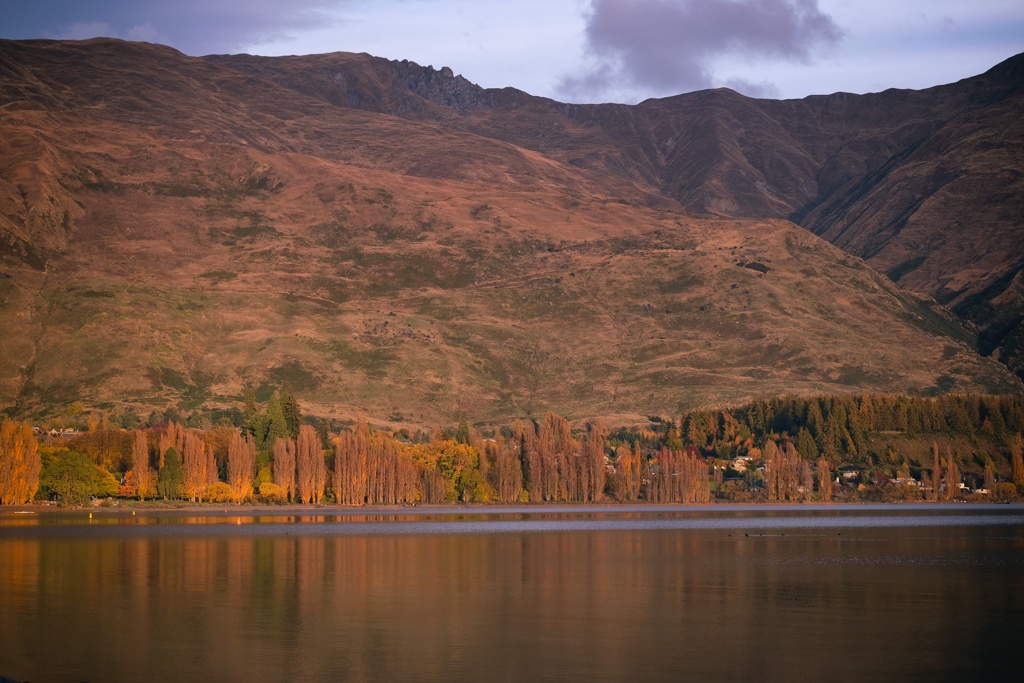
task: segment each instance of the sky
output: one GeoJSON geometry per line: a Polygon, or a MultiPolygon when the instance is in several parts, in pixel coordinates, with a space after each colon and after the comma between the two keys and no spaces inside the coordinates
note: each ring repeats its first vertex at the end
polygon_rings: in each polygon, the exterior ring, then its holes
{"type": "Polygon", "coordinates": [[[1013,0],[173,0],[0,0],[0,37],[74,39],[102,36],[167,44],[189,55],[240,53],[269,55],[357,52],[451,69],[483,87],[516,87],[529,93],[569,102],[635,102],[708,88],[728,87],[753,97],[794,98],[840,91],[862,93],[894,88],[925,88],[978,74],[1024,50],[1024,1],[1013,0]]]}

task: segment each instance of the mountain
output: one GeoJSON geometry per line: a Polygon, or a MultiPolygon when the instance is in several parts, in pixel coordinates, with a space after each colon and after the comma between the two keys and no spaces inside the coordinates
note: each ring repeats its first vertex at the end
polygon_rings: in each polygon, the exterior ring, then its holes
{"type": "MultiPolygon", "coordinates": [[[[555,410],[574,418],[604,416],[619,420],[782,393],[889,391],[1020,391],[1021,383],[1000,365],[975,353],[976,337],[936,301],[910,293],[812,232],[831,238],[824,217],[855,173],[875,164],[893,133],[883,124],[856,132],[853,114],[810,117],[817,100],[773,103],[716,90],[636,105],[565,105],[512,90],[483,90],[449,71],[343,53],[282,59],[233,56],[190,57],[156,45],[97,40],[80,42],[0,41],[0,400],[15,414],[43,416],[77,401],[114,411],[234,406],[245,387],[288,387],[310,412],[424,425],[464,416],[487,422],[555,410]],[[828,121],[832,132],[816,138],[811,129],[828,121]]],[[[1013,233],[993,218],[991,228],[1001,236],[1013,233]]],[[[905,276],[931,271],[927,259],[905,276]]],[[[1003,290],[983,300],[998,309],[1003,290]]]]}
{"type": "Polygon", "coordinates": [[[451,73],[362,55],[337,54],[295,58],[219,57],[211,59],[333,104],[420,120],[433,120],[452,128],[510,142],[576,166],[649,187],[692,213],[733,217],[788,218],[829,241],[911,290],[939,300],[980,333],[978,349],[999,359],[1024,378],[1024,166],[1024,55],[1016,55],[977,77],[920,91],[894,90],[865,95],[841,93],[784,101],[750,99],[726,89],[698,92],[636,105],[565,105],[510,89],[486,91],[451,73]]]}

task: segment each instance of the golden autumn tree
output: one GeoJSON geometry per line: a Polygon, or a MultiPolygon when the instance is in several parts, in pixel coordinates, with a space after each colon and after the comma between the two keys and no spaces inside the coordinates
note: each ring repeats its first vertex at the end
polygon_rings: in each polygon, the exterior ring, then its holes
{"type": "Polygon", "coordinates": [[[829,462],[822,456],[817,463],[817,468],[819,495],[821,501],[826,503],[831,502],[832,494],[832,490],[831,471],[829,462]]]}
{"type": "Polygon", "coordinates": [[[616,495],[622,502],[634,502],[638,500],[642,484],[641,455],[639,444],[634,444],[632,450],[627,444],[623,443],[616,449],[615,470],[615,487],[616,495]]]}
{"type": "Polygon", "coordinates": [[[253,490],[253,483],[256,473],[256,445],[250,434],[244,437],[236,431],[228,448],[227,477],[227,483],[231,488],[235,503],[240,503],[252,496],[253,490]]]}
{"type": "Polygon", "coordinates": [[[502,440],[494,445],[494,472],[495,488],[498,500],[507,503],[519,501],[523,486],[522,467],[519,450],[520,444],[519,440],[509,441],[502,440]]]}
{"type": "Polygon", "coordinates": [[[30,426],[27,422],[17,422],[5,418],[0,425],[0,505],[17,505],[26,503],[33,498],[38,488],[41,465],[37,442],[30,426]]]}
{"type": "Polygon", "coordinates": [[[209,467],[212,456],[205,442],[197,432],[189,430],[185,432],[182,457],[183,483],[183,491],[191,502],[202,502],[204,492],[209,482],[209,467]]]}
{"type": "Polygon", "coordinates": [[[800,491],[802,502],[810,502],[813,495],[813,483],[814,481],[810,465],[808,462],[801,460],[800,469],[800,491]]]}
{"type": "Polygon", "coordinates": [[[277,438],[274,443],[273,450],[273,474],[274,482],[284,491],[289,502],[294,502],[296,491],[296,446],[294,440],[287,438],[277,438]]]}
{"type": "Polygon", "coordinates": [[[326,463],[319,439],[314,428],[309,425],[301,425],[296,445],[297,481],[297,488],[299,496],[303,503],[319,504],[323,495],[326,485],[326,463]]]}
{"type": "Polygon", "coordinates": [[[563,431],[568,432],[568,426],[564,419],[552,413],[548,413],[545,422],[541,424],[537,438],[535,442],[540,464],[541,499],[545,501],[552,501],[557,500],[560,488],[559,473],[559,465],[560,449],[559,438],[563,431]]]}
{"type": "Polygon", "coordinates": [[[945,483],[946,485],[945,500],[952,500],[960,495],[960,490],[961,478],[960,469],[952,450],[947,448],[947,456],[946,461],[947,463],[945,483]]]}
{"type": "Polygon", "coordinates": [[[371,438],[369,425],[365,422],[360,422],[354,431],[346,431],[339,436],[335,443],[335,458],[334,487],[338,503],[344,505],[362,505],[366,502],[367,492],[367,467],[371,438]]]}
{"type": "Polygon", "coordinates": [[[493,491],[483,481],[480,475],[478,460],[480,454],[475,447],[450,439],[432,440],[429,444],[419,444],[403,449],[400,456],[411,458],[421,476],[421,500],[428,503],[455,502],[460,501],[486,502],[493,491]]]}
{"type": "Polygon", "coordinates": [[[374,504],[410,503],[415,501],[418,472],[409,453],[391,436],[376,433],[371,440],[367,463],[367,502],[374,504]]]}
{"type": "Polygon", "coordinates": [[[543,498],[542,475],[542,467],[536,432],[533,424],[517,420],[514,426],[515,439],[519,442],[519,449],[525,489],[530,502],[540,502],[543,498]]]}
{"type": "Polygon", "coordinates": [[[763,450],[763,455],[765,464],[764,479],[767,496],[769,501],[778,501],[782,499],[782,457],[777,445],[774,440],[769,439],[765,444],[763,450]]]}
{"type": "Polygon", "coordinates": [[[168,422],[165,432],[160,436],[158,449],[159,453],[158,470],[164,468],[164,458],[168,449],[174,448],[179,457],[184,453],[184,446],[185,430],[183,425],[178,425],[173,420],[168,422]]]}
{"type": "Polygon", "coordinates": [[[608,431],[602,420],[598,420],[591,428],[584,443],[582,468],[584,468],[585,476],[580,478],[585,479],[584,495],[583,500],[587,502],[595,502],[603,497],[606,480],[605,457],[605,441],[608,431]]]}
{"type": "Polygon", "coordinates": [[[647,501],[653,503],[679,502],[684,503],[707,503],[710,499],[710,483],[705,462],[698,456],[682,451],[675,451],[663,446],[654,458],[647,463],[646,472],[647,485],[646,494],[647,501]]]}
{"type": "Polygon", "coordinates": [[[131,468],[128,476],[134,487],[134,494],[143,500],[156,494],[155,483],[155,472],[150,466],[149,448],[147,436],[142,430],[135,432],[132,444],[131,468]]]}

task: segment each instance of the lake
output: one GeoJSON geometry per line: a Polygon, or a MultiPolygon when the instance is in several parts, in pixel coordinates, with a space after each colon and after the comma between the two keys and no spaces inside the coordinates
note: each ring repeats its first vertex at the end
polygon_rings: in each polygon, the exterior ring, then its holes
{"type": "Polygon", "coordinates": [[[1024,638],[1024,507],[1003,505],[716,507],[635,506],[255,511],[238,508],[207,513],[100,510],[25,515],[0,512],[0,676],[40,683],[44,681],[442,681],[915,680],[928,681],[1005,679],[1019,669],[1024,638]]]}

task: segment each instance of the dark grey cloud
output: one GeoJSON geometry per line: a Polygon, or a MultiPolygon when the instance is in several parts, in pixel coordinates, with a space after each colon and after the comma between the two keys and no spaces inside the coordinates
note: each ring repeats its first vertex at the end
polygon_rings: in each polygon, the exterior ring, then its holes
{"type": "MultiPolygon", "coordinates": [[[[817,0],[592,0],[586,20],[586,42],[592,66],[583,72],[566,76],[561,83],[562,91],[571,98],[592,99],[629,92],[639,94],[668,95],[716,86],[713,68],[714,60],[721,57],[770,58],[807,63],[817,47],[836,43],[843,34],[835,22],[818,7],[817,0]]],[[[753,95],[771,93],[773,84],[734,80],[729,85],[743,87],[753,95]]]]}
{"type": "Polygon", "coordinates": [[[342,0],[170,0],[160,2],[145,0],[0,0],[0,36],[8,38],[58,38],[79,39],[101,36],[165,43],[191,55],[232,52],[247,45],[287,36],[293,32],[322,27],[335,20],[324,10],[346,4],[342,0]]]}

